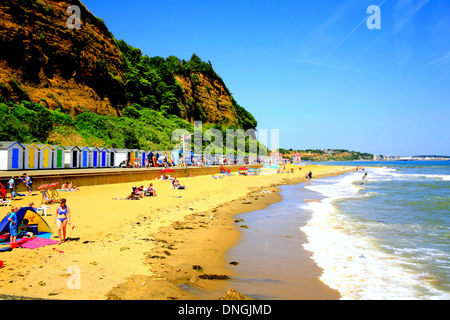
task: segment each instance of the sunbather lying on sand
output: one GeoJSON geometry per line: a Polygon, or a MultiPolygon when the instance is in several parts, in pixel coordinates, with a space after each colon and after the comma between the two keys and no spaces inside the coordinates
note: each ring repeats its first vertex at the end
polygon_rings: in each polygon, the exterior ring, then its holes
{"type": "Polygon", "coordinates": [[[177,179],[175,179],[174,181],[173,179],[172,185],[174,189],[185,189],[185,186],[181,186],[181,185],[177,179]]]}

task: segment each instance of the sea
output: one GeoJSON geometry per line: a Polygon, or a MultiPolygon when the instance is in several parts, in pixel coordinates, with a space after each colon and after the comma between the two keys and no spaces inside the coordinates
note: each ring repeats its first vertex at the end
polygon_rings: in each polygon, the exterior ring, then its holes
{"type": "MultiPolygon", "coordinates": [[[[311,254],[311,258],[321,269],[320,280],[329,287],[339,292],[342,300],[450,300],[450,161],[406,161],[352,162],[318,163],[339,166],[359,166],[359,170],[338,176],[312,180],[310,184],[303,183],[295,186],[285,186],[281,188],[282,201],[258,212],[248,213],[243,216],[249,228],[243,232],[241,244],[248,249],[240,253],[239,244],[229,252],[229,256],[249,262],[256,261],[261,264],[261,256],[267,257],[267,261],[271,261],[270,256],[276,257],[280,251],[266,243],[266,250],[258,252],[265,234],[275,233],[287,240],[295,239],[295,233],[304,240],[288,244],[300,246],[311,254]],[[249,256],[249,248],[254,248],[255,257],[249,256]],[[366,180],[361,180],[366,172],[366,180]]],[[[268,283],[272,282],[274,286],[284,286],[288,281],[279,277],[275,262],[272,276],[266,267],[262,278],[268,283]]],[[[240,270],[249,276],[242,276],[241,283],[256,283],[254,272],[258,266],[249,266],[240,270]]],[[[254,298],[284,299],[289,297],[271,296],[255,287],[254,298]]],[[[295,249],[289,248],[289,256],[297,255],[295,249]]],[[[298,283],[290,283],[288,293],[298,283]]],[[[306,169],[314,171],[311,165],[306,169]]]]}

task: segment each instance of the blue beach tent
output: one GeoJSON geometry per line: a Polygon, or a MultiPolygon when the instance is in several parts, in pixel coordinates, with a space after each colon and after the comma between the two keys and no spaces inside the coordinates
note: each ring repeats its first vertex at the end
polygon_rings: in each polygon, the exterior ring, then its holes
{"type": "MultiPolygon", "coordinates": [[[[17,218],[17,223],[19,227],[20,225],[25,218],[29,220],[29,227],[34,226],[36,229],[34,234],[40,236],[45,235],[52,234],[52,230],[45,220],[37,213],[36,213],[32,207],[23,207],[18,210],[16,214],[17,218]]],[[[9,227],[11,223],[7,220],[10,214],[7,214],[0,223],[0,233],[9,233],[10,231],[9,227]]]]}

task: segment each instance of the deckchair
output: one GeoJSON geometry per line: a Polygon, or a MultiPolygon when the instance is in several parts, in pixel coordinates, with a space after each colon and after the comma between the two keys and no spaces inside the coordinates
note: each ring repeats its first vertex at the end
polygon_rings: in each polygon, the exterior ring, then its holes
{"type": "Polygon", "coordinates": [[[47,194],[47,190],[40,190],[40,191],[42,195],[42,200],[41,205],[46,204],[44,205],[49,205],[55,202],[55,200],[48,196],[50,195],[47,194]]]}
{"type": "Polygon", "coordinates": [[[132,187],[132,191],[133,189],[131,196],[131,200],[140,200],[141,198],[141,196],[137,193],[136,189],[138,188],[136,187],[132,187]]]}
{"type": "Polygon", "coordinates": [[[10,200],[6,200],[4,201],[0,201],[0,205],[5,206],[9,206],[11,202],[10,200]]]}
{"type": "Polygon", "coordinates": [[[42,196],[42,200],[41,205],[44,204],[49,205],[55,202],[56,200],[52,198],[51,193],[50,195],[48,189],[50,185],[48,184],[44,184],[37,188],[41,194],[42,196]]]}
{"type": "Polygon", "coordinates": [[[53,183],[51,183],[48,188],[49,192],[49,193],[54,201],[56,201],[60,200],[60,197],[58,192],[56,188],[59,183],[57,182],[53,183]]]}

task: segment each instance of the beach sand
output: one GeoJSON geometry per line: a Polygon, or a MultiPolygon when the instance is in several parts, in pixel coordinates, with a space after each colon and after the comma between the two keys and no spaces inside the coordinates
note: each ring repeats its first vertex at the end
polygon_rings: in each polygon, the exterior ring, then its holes
{"type": "MultiPolygon", "coordinates": [[[[178,299],[182,300],[219,299],[233,285],[231,281],[201,279],[205,275],[225,275],[231,278],[236,275],[226,258],[226,253],[238,241],[240,234],[233,217],[237,214],[257,210],[281,200],[277,186],[304,182],[304,176],[310,169],[313,173],[313,179],[346,173],[355,169],[350,167],[322,166],[311,165],[291,173],[254,176],[239,176],[235,171],[234,176],[212,179],[210,175],[179,179],[181,184],[186,186],[187,190],[172,190],[170,182],[158,180],[97,186],[81,186],[79,192],[60,192],[61,196],[66,198],[72,217],[72,225],[67,226],[68,234],[73,240],[59,245],[54,245],[32,250],[20,248],[0,255],[5,267],[0,270],[0,293],[4,295],[47,299],[92,300],[118,299],[133,300],[157,300],[178,299]],[[159,196],[145,198],[138,201],[112,200],[129,195],[133,186],[147,186],[151,181],[159,196]],[[80,289],[69,289],[71,280],[79,274],[80,289]],[[260,191],[272,191],[267,194],[260,191]]],[[[339,299],[339,293],[324,286],[319,280],[320,270],[310,259],[310,255],[303,251],[301,255],[305,262],[304,284],[301,290],[321,293],[314,298],[321,299],[339,299]]],[[[41,196],[35,191],[33,197],[26,196],[11,203],[16,206],[27,206],[30,201],[40,206],[41,196]]],[[[57,205],[51,205],[53,216],[44,217],[57,235],[54,217],[57,205]]],[[[0,207],[0,218],[9,213],[11,207],[0,207]]]]}

